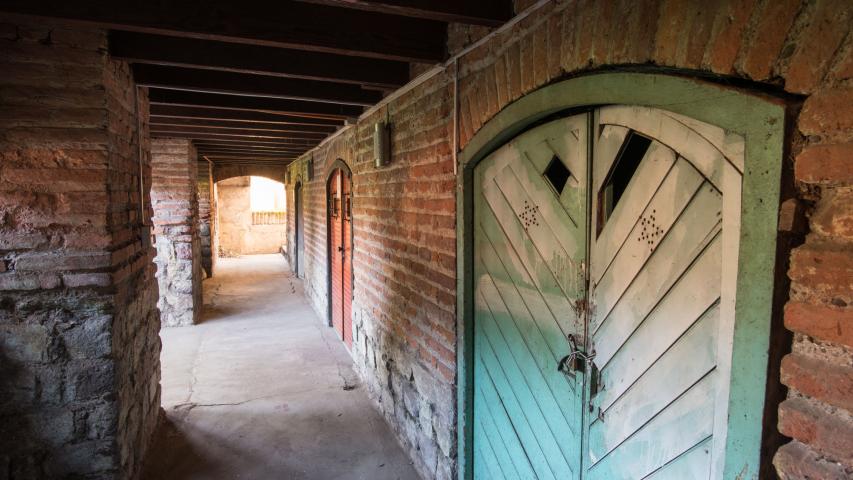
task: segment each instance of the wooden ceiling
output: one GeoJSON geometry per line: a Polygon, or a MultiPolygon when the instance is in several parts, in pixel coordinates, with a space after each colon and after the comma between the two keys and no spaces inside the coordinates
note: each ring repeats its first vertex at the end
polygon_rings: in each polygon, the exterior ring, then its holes
{"type": "Polygon", "coordinates": [[[314,146],[345,123],[409,80],[409,62],[438,63],[446,58],[447,22],[497,26],[512,18],[512,0],[240,0],[183,0],[179,2],[148,0],[94,0],[85,2],[8,0],[0,4],[0,11],[41,16],[110,29],[109,48],[111,56],[131,62],[137,83],[150,89],[152,137],[178,137],[192,139],[201,155],[218,164],[286,164],[314,146]]]}

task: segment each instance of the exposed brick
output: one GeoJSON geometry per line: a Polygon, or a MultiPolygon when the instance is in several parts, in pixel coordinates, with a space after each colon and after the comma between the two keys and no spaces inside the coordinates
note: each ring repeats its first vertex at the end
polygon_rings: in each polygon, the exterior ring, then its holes
{"type": "Polygon", "coordinates": [[[846,466],[853,466],[853,423],[848,414],[842,411],[832,412],[829,408],[803,398],[789,398],[780,405],[779,412],[779,428],[782,433],[810,446],[817,451],[822,453],[831,459],[842,463],[846,466]]]}
{"type": "Polygon", "coordinates": [[[781,51],[784,42],[797,14],[801,8],[802,2],[798,0],[780,0],[762,2],[762,7],[754,10],[750,23],[750,33],[747,41],[743,43],[739,55],[739,59],[736,63],[736,70],[742,72],[754,80],[765,80],[770,76],[771,70],[781,51]]]}
{"type": "Polygon", "coordinates": [[[843,140],[853,140],[853,108],[839,108],[840,105],[853,105],[853,86],[840,86],[832,88],[821,90],[808,97],[800,114],[798,127],[804,135],[811,135],[830,140],[836,139],[843,140]]]}
{"type": "Polygon", "coordinates": [[[847,365],[837,365],[814,359],[798,354],[788,354],[782,361],[781,375],[782,383],[795,390],[810,397],[815,398],[827,404],[853,412],[853,366],[847,365]]]}
{"type": "Polygon", "coordinates": [[[808,304],[799,302],[789,302],[785,307],[784,324],[790,330],[802,333],[826,341],[853,347],[853,309],[808,304]]]}
{"type": "Polygon", "coordinates": [[[713,32],[709,41],[703,62],[711,71],[722,74],[728,74],[732,73],[737,54],[749,20],[758,0],[730,0],[726,5],[716,16],[713,32]]]}
{"type": "Polygon", "coordinates": [[[781,447],[774,457],[773,463],[781,480],[807,480],[811,479],[840,480],[850,479],[853,474],[853,468],[830,460],[824,456],[812,450],[806,445],[798,441],[794,441],[781,447]]]}
{"type": "Polygon", "coordinates": [[[822,200],[811,218],[811,224],[813,232],[824,237],[836,239],[838,241],[846,241],[853,242],[853,187],[824,189],[822,200]]]}
{"type": "Polygon", "coordinates": [[[30,384],[16,393],[16,401],[3,404],[3,419],[18,419],[5,424],[0,441],[0,470],[14,478],[135,478],[157,420],[159,401],[159,324],[147,226],[143,224],[139,174],[150,185],[147,137],[147,94],[142,90],[135,106],[129,65],[108,58],[106,30],[55,25],[43,19],[31,24],[16,21],[0,31],[14,31],[0,50],[0,89],[0,258],[0,319],[22,328],[3,331],[4,352],[20,353],[14,367],[30,384]],[[91,429],[81,428],[86,421],[93,424],[91,429]]]}
{"type": "Polygon", "coordinates": [[[842,143],[840,144],[819,144],[806,146],[795,159],[795,176],[797,181],[811,184],[834,185],[853,185],[853,143],[842,143]]]}
{"type": "Polygon", "coordinates": [[[789,276],[794,283],[793,288],[802,290],[804,295],[811,296],[825,303],[840,302],[850,303],[853,298],[853,252],[848,247],[832,244],[817,244],[813,243],[797,248],[792,255],[789,276]]]}
{"type": "Polygon", "coordinates": [[[847,0],[818,0],[809,23],[800,33],[785,76],[785,88],[789,91],[799,93],[812,93],[823,79],[838,48],[848,31],[850,23],[853,22],[853,4],[847,0]]]}

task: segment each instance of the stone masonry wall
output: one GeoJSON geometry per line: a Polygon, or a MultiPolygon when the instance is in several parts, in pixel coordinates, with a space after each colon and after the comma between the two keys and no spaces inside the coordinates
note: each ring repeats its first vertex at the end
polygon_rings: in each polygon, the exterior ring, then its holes
{"type": "Polygon", "coordinates": [[[153,221],[157,253],[155,261],[160,294],[158,305],[163,326],[168,327],[192,325],[198,322],[202,307],[202,284],[201,241],[199,236],[198,168],[195,149],[190,140],[182,139],[156,138],[151,142],[153,182],[151,188],[152,205],[154,214],[153,221]]]}
{"type": "Polygon", "coordinates": [[[147,91],[140,90],[138,96],[127,65],[106,58],[106,31],[64,28],[47,22],[0,16],[0,123],[0,392],[0,478],[11,479],[84,478],[89,479],[136,478],[157,420],[159,408],[159,326],[148,221],[150,217],[139,182],[151,185],[147,137],[147,91]]]}
{"type": "MultiPolygon", "coordinates": [[[[761,478],[849,478],[853,473],[853,282],[853,177],[850,163],[853,156],[853,4],[844,0],[724,1],[716,2],[653,0],[639,2],[564,0],[544,3],[512,28],[499,32],[458,60],[460,97],[460,149],[497,112],[526,93],[564,78],[617,68],[692,76],[739,85],[788,100],[791,114],[784,164],[783,207],[780,225],[779,316],[775,322],[761,478]]],[[[301,180],[305,188],[306,295],[323,318],[327,311],[325,183],[329,163],[339,157],[348,163],[354,172],[354,358],[365,384],[426,478],[451,478],[456,467],[455,432],[455,182],[452,159],[453,67],[410,90],[311,153],[316,175],[307,182],[305,157],[291,166],[291,187],[301,180]],[[392,161],[379,171],[371,165],[371,125],[389,114],[392,125],[392,161]]],[[[291,208],[289,238],[293,239],[294,214],[291,208]]]]}
{"type": "Polygon", "coordinates": [[[212,243],[212,239],[215,235],[213,228],[212,215],[216,214],[212,212],[213,204],[212,171],[212,166],[207,160],[198,162],[197,192],[198,200],[198,227],[201,249],[201,263],[206,279],[212,276],[216,256],[213,254],[212,243]]]}

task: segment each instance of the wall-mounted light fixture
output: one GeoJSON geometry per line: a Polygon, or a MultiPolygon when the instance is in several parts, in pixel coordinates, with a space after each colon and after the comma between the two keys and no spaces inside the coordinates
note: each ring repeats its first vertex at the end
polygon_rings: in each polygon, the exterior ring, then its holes
{"type": "Polygon", "coordinates": [[[385,122],[377,122],[374,126],[374,149],[375,165],[377,169],[385,166],[390,162],[391,151],[390,138],[390,125],[385,122]]]}
{"type": "Polygon", "coordinates": [[[306,176],[308,181],[312,181],[314,177],[314,161],[313,154],[306,162],[306,176]]]}

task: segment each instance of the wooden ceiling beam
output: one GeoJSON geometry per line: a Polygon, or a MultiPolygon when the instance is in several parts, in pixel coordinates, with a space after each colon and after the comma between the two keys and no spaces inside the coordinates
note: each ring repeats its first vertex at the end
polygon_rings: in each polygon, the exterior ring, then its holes
{"type": "Polygon", "coordinates": [[[257,150],[303,150],[309,148],[304,146],[280,145],[268,145],[255,143],[237,142],[233,142],[229,140],[217,140],[201,139],[193,142],[197,148],[239,148],[257,150]]]}
{"type": "Polygon", "coordinates": [[[307,3],[318,5],[347,8],[369,12],[398,15],[408,17],[446,22],[454,22],[494,27],[502,25],[513,17],[514,13],[512,0],[297,0],[307,3]]]}
{"type": "Polygon", "coordinates": [[[435,21],[283,0],[272,2],[257,0],[185,0],[178,2],[154,2],[147,0],[93,0],[81,3],[62,0],[5,0],[0,7],[0,11],[54,18],[110,29],[264,46],[411,62],[437,63],[445,56],[446,24],[435,21]]]}
{"type": "Polygon", "coordinates": [[[283,155],[268,155],[250,154],[209,152],[202,155],[212,160],[219,158],[241,159],[252,160],[292,160],[299,156],[295,154],[283,155]]]}
{"type": "Polygon", "coordinates": [[[358,116],[363,111],[362,107],[356,106],[271,98],[248,97],[242,96],[195,92],[154,88],[150,88],[149,93],[150,104],[198,107],[207,107],[231,109],[259,112],[275,112],[293,115],[311,115],[316,117],[341,120],[358,116]]]}
{"type": "Polygon", "coordinates": [[[337,127],[329,126],[295,125],[285,125],[270,123],[255,123],[235,122],[224,120],[193,119],[162,117],[152,116],[150,120],[151,127],[160,126],[176,127],[185,126],[201,129],[214,130],[221,130],[226,132],[232,130],[248,130],[260,132],[303,133],[309,134],[328,135],[335,131],[337,127]]]}
{"type": "Polygon", "coordinates": [[[311,127],[330,128],[337,128],[343,125],[343,121],[337,118],[333,119],[307,117],[271,112],[237,110],[233,109],[224,109],[209,107],[187,106],[181,106],[162,104],[151,104],[150,109],[151,118],[213,120],[240,123],[249,125],[253,123],[262,123],[286,126],[293,125],[302,125],[311,127]]]}
{"type": "Polygon", "coordinates": [[[226,71],[238,73],[285,77],[363,85],[379,88],[395,89],[409,81],[409,64],[402,62],[304,51],[175,37],[114,30],[110,32],[109,50],[112,57],[133,63],[152,64],[226,71]]]}
{"type": "Polygon", "coordinates": [[[237,153],[260,154],[264,155],[268,154],[272,155],[277,154],[299,154],[304,152],[307,148],[303,147],[290,149],[286,148],[268,149],[261,149],[249,147],[205,147],[197,146],[197,151],[202,152],[233,153],[237,153]]]}
{"type": "Polygon", "coordinates": [[[262,131],[250,129],[230,129],[226,130],[218,129],[211,130],[203,127],[182,125],[175,126],[151,124],[150,129],[153,132],[171,132],[183,134],[207,134],[220,136],[227,138],[280,139],[303,139],[307,141],[314,141],[318,142],[326,137],[327,133],[299,132],[267,131],[262,131]]]}
{"type": "Polygon", "coordinates": [[[142,64],[133,65],[134,77],[138,85],[143,86],[186,91],[268,98],[360,106],[372,106],[382,98],[380,91],[366,90],[357,85],[314,81],[310,80],[253,75],[213,70],[200,70],[187,68],[142,64]]]}
{"type": "Polygon", "coordinates": [[[310,148],[318,144],[319,140],[292,139],[284,138],[263,138],[241,137],[225,136],[217,134],[208,134],[189,132],[178,132],[160,131],[152,130],[150,133],[152,137],[161,138],[183,138],[201,141],[207,140],[214,141],[225,141],[237,144],[254,144],[268,146],[278,146],[283,145],[298,146],[310,148]]]}

